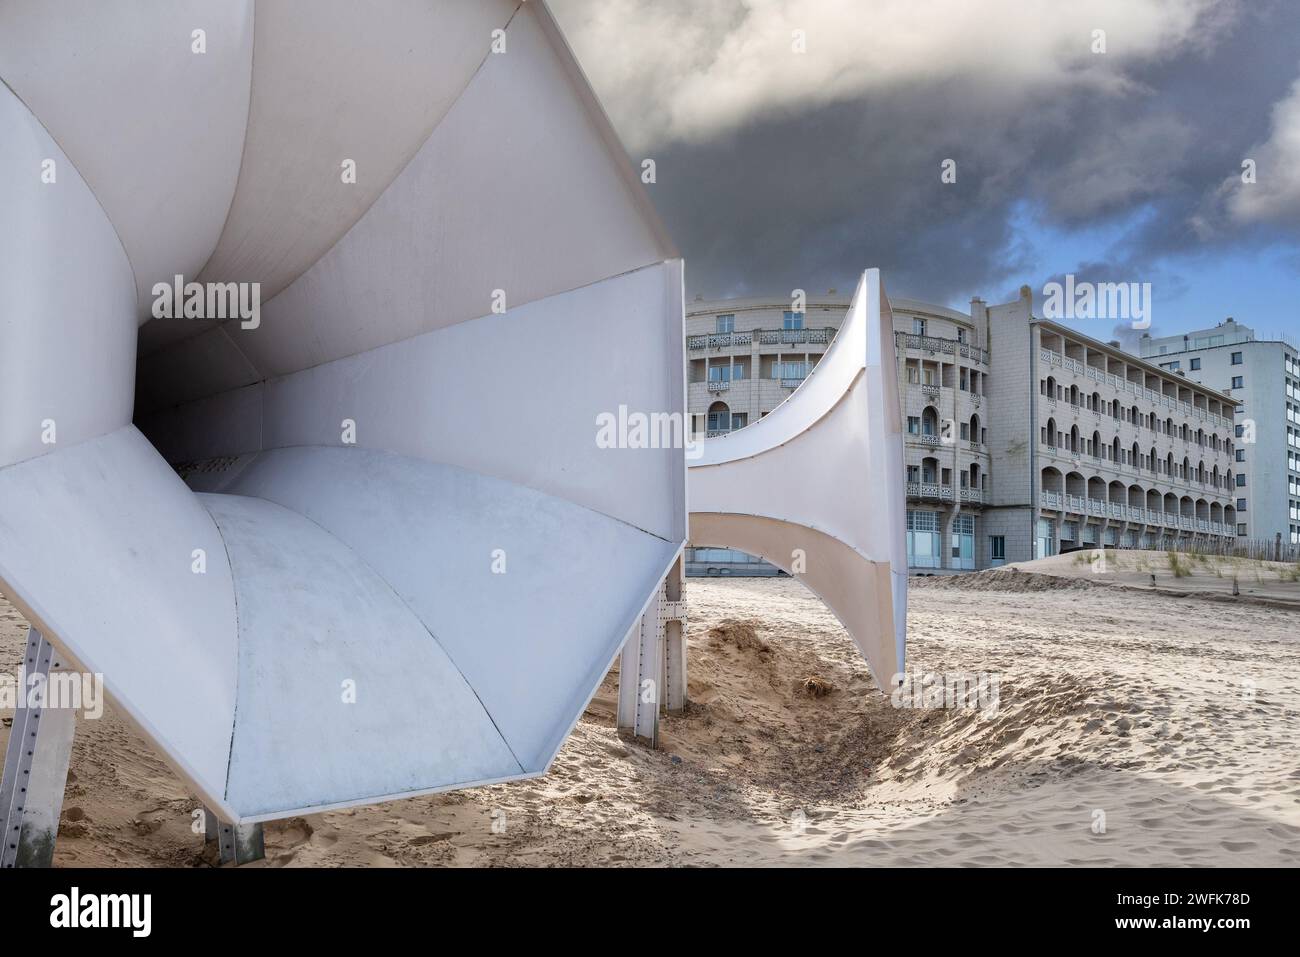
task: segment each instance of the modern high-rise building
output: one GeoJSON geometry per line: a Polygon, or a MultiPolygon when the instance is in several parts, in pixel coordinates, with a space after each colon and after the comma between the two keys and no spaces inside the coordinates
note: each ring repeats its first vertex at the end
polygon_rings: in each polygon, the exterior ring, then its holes
{"type": "Polygon", "coordinates": [[[1244,538],[1300,544],[1300,362],[1295,345],[1287,341],[1259,339],[1251,328],[1229,319],[1215,327],[1167,337],[1142,337],[1139,352],[1162,368],[1229,393],[1235,406],[1234,497],[1237,536],[1244,538]]]}
{"type": "MultiPolygon", "coordinates": [[[[1232,397],[1062,325],[1032,317],[1032,298],[1026,288],[1018,301],[992,306],[974,298],[968,313],[908,299],[891,298],[905,437],[908,561],[915,572],[973,570],[1091,546],[1164,548],[1178,543],[1227,544],[1237,533],[1232,397]]],[[[754,299],[690,302],[687,311],[688,404],[696,433],[712,437],[744,426],[767,414],[812,371],[834,337],[850,301],[834,293],[810,298],[801,312],[786,301],[754,299]]],[[[688,555],[688,570],[696,574],[773,573],[771,567],[734,551],[698,548],[688,555]]]]}

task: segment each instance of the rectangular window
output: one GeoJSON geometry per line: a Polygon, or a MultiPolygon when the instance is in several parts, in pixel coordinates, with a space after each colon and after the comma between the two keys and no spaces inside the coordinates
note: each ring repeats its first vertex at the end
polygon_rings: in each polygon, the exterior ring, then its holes
{"type": "Polygon", "coordinates": [[[967,337],[966,330],[962,327],[957,327],[957,342],[964,344],[967,342],[967,337]]]}
{"type": "Polygon", "coordinates": [[[1005,561],[1005,536],[990,536],[990,557],[992,561],[1005,561]]]}
{"type": "Polygon", "coordinates": [[[1247,483],[1246,482],[1246,475],[1243,473],[1238,473],[1236,476],[1236,487],[1245,487],[1247,483]]]}
{"type": "Polygon", "coordinates": [[[1238,523],[1237,528],[1237,532],[1238,536],[1243,536],[1243,537],[1247,535],[1247,523],[1238,523]]]}
{"type": "Polygon", "coordinates": [[[925,320],[918,318],[913,318],[912,324],[913,334],[915,335],[924,336],[926,332],[925,320]]]}
{"type": "Polygon", "coordinates": [[[800,330],[804,328],[804,312],[799,312],[785,311],[783,315],[783,328],[786,330],[800,330]]]}
{"type": "Polygon", "coordinates": [[[908,563],[911,567],[937,568],[941,566],[940,535],[936,512],[908,510],[906,515],[908,563]]]}
{"type": "Polygon", "coordinates": [[[734,314],[716,315],[715,324],[715,333],[730,333],[734,331],[734,314]]]}
{"type": "Polygon", "coordinates": [[[1235,452],[1235,460],[1239,462],[1245,462],[1245,454],[1244,449],[1237,449],[1235,452]]]}
{"type": "Polygon", "coordinates": [[[1240,376],[1234,376],[1231,381],[1232,383],[1231,388],[1235,389],[1244,388],[1244,377],[1240,376]]]}
{"type": "Polygon", "coordinates": [[[1201,369],[1201,358],[1190,358],[1190,369],[1195,371],[1201,369]]]}
{"type": "Polygon", "coordinates": [[[908,416],[907,426],[908,433],[913,435],[920,434],[920,417],[916,416],[908,416]]]}
{"type": "Polygon", "coordinates": [[[1243,352],[1233,352],[1231,355],[1231,365],[1241,365],[1243,362],[1243,352]]]}
{"type": "Polygon", "coordinates": [[[1035,553],[1036,558],[1047,557],[1056,554],[1055,531],[1055,521],[1047,519],[1039,519],[1036,526],[1035,553]]]}
{"type": "Polygon", "coordinates": [[[951,549],[952,567],[964,569],[971,569],[975,568],[974,549],[975,520],[973,515],[959,515],[953,520],[951,549]]]}

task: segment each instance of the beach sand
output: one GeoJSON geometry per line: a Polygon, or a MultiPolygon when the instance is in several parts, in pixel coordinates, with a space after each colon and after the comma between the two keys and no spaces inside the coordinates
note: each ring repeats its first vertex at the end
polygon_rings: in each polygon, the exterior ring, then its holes
{"type": "MultiPolygon", "coordinates": [[[[1002,571],[954,579],[914,580],[909,613],[909,671],[991,673],[998,677],[997,709],[897,708],[876,689],[864,662],[834,617],[803,586],[789,579],[688,580],[690,706],[685,714],[665,718],[659,752],[621,740],[614,730],[615,676],[607,679],[546,777],[267,824],[265,866],[582,865],[1300,865],[1300,612],[1267,606],[1147,593],[1090,582],[1087,564],[1057,562],[1051,577],[1002,571]]],[[[160,759],[109,710],[102,719],[78,724],[56,865],[211,866],[215,853],[190,831],[194,802],[160,759]]],[[[26,626],[16,611],[0,601],[0,669],[14,675],[26,626]]]]}

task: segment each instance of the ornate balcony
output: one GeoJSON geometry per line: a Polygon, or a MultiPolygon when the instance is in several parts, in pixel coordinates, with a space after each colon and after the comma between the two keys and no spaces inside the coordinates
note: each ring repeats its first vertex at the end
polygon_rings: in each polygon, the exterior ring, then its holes
{"type": "Polygon", "coordinates": [[[953,501],[953,490],[951,486],[942,485],[931,483],[907,483],[907,493],[908,498],[949,502],[953,501]]]}

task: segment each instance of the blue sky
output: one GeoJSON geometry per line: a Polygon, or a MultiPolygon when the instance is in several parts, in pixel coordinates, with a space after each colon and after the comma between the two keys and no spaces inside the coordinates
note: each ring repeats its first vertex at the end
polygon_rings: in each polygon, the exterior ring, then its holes
{"type": "MultiPolygon", "coordinates": [[[[1000,287],[956,295],[945,304],[965,310],[971,295],[1011,299],[1022,282],[1030,284],[1038,304],[1045,283],[1072,272],[1078,280],[1152,282],[1152,335],[1169,335],[1212,326],[1231,316],[1238,322],[1252,327],[1262,339],[1284,334],[1300,341],[1300,279],[1297,275],[1300,242],[1281,238],[1201,251],[1177,252],[1154,258],[1146,268],[1124,275],[1089,268],[1089,264],[1115,261],[1115,250],[1151,219],[1151,209],[1144,207],[1121,219],[1075,229],[1056,227],[1023,202],[1009,219],[1013,233],[1012,246],[1025,267],[1009,273],[1000,287]]],[[[1110,339],[1110,329],[1099,329],[1099,320],[1089,329],[1087,322],[1072,323],[1097,338],[1110,339]]]]}

